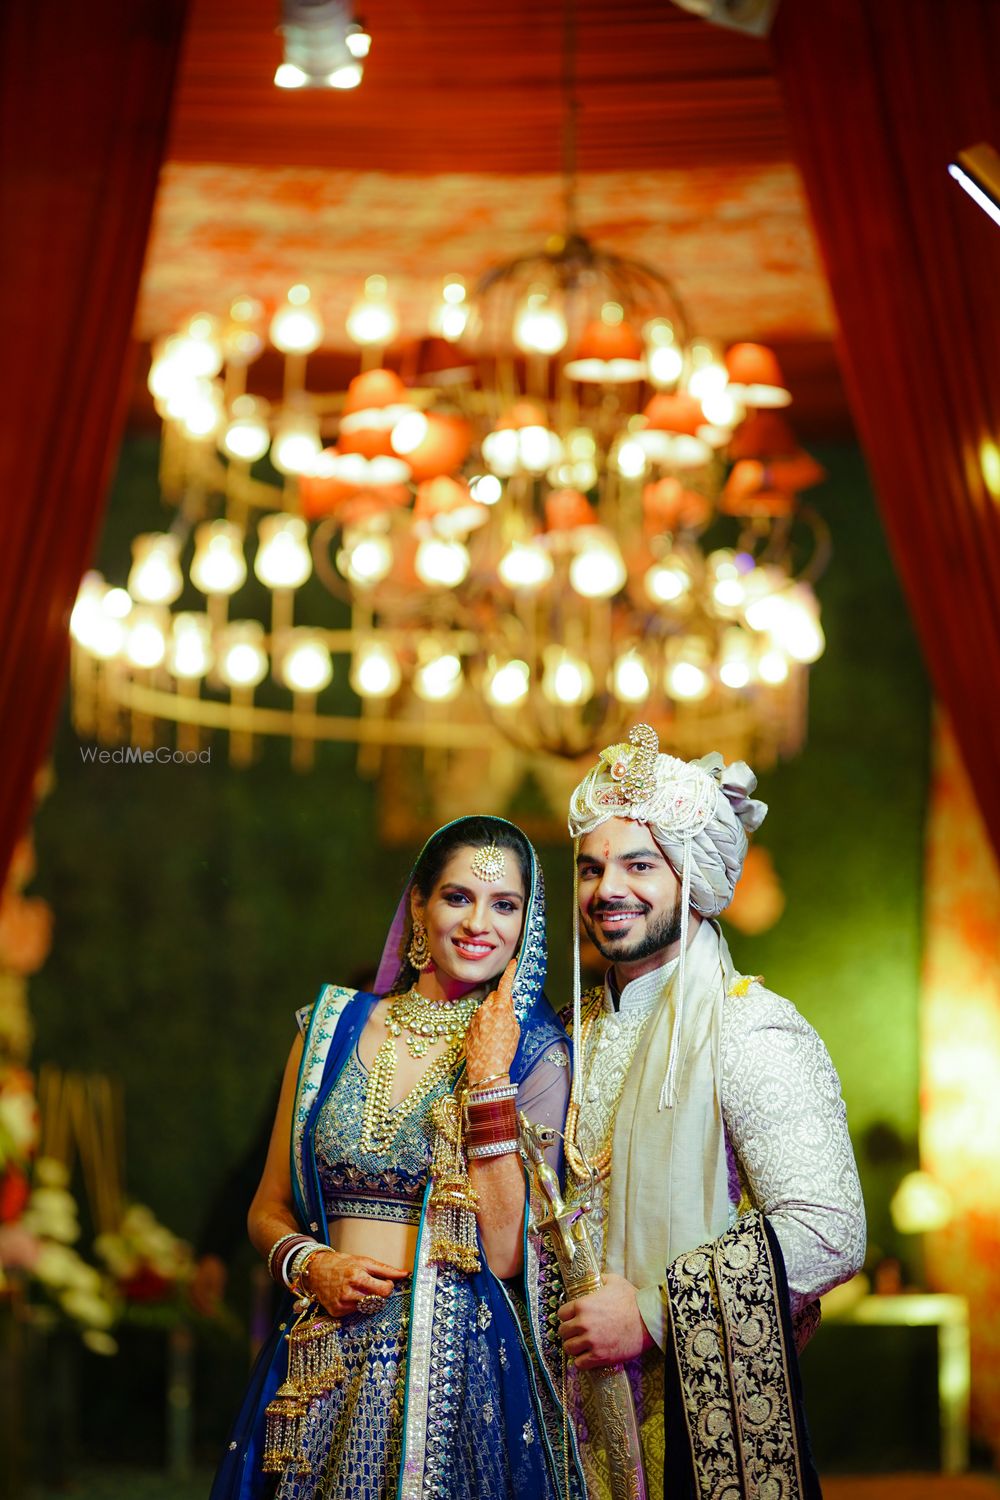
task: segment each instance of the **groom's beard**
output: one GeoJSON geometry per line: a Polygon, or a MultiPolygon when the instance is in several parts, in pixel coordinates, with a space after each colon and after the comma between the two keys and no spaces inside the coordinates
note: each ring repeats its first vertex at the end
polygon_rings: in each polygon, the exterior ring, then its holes
{"type": "Polygon", "coordinates": [[[584,925],[589,937],[603,957],[613,964],[642,961],[654,955],[680,940],[682,928],[682,916],[679,892],[674,910],[663,911],[652,917],[647,914],[642,935],[635,937],[623,935],[619,938],[606,938],[598,932],[592,917],[636,906],[635,901],[602,903],[591,912],[584,914],[584,925]]]}

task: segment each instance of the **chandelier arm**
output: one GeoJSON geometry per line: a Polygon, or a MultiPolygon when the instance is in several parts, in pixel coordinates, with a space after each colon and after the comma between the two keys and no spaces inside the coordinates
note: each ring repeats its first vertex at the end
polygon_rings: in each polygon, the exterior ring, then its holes
{"type": "Polygon", "coordinates": [[[832,555],[832,539],[829,526],[813,506],[799,504],[798,514],[810,528],[813,534],[814,546],[812,554],[799,574],[800,581],[813,585],[826,570],[832,555]]]}
{"type": "Polygon", "coordinates": [[[577,741],[570,740],[563,731],[552,731],[538,721],[538,703],[534,703],[530,714],[519,713],[510,718],[498,711],[487,697],[483,700],[490,723],[514,748],[530,754],[542,752],[563,760],[576,760],[582,755],[590,753],[595,745],[618,734],[633,711],[629,705],[618,703],[611,694],[605,692],[593,700],[603,705],[597,724],[583,728],[577,741]]]}
{"type": "Polygon", "coordinates": [[[315,572],[320,581],[333,597],[350,606],[353,605],[353,597],[344,580],[330,560],[330,552],[337,535],[342,529],[334,517],[329,517],[316,527],[311,540],[311,550],[315,572]]]}
{"type": "MultiPolygon", "coordinates": [[[[780,560],[786,547],[790,526],[790,517],[769,517],[772,523],[766,532],[758,528],[757,537],[764,536],[764,542],[759,552],[755,550],[752,543],[744,548],[753,556],[756,566],[761,567],[780,560]]],[[[752,531],[755,521],[760,527],[761,517],[751,517],[749,523],[752,531]]]]}
{"type": "Polygon", "coordinates": [[[595,249],[594,260],[596,266],[605,271],[609,276],[625,272],[645,279],[672,302],[679,316],[679,327],[677,331],[680,342],[686,343],[690,336],[691,321],[684,300],[669,277],[645,261],[595,249]]]}
{"type": "Polygon", "coordinates": [[[498,284],[539,264],[547,264],[558,258],[547,254],[529,253],[486,269],[479,277],[473,289],[473,297],[478,298],[490,291],[498,284]]]}
{"type": "Polygon", "coordinates": [[[791,550],[792,529],[796,521],[802,521],[812,535],[813,545],[811,553],[803,567],[789,575],[803,582],[812,584],[824,573],[832,554],[832,543],[829,527],[813,507],[799,503],[791,514],[776,518],[763,550],[755,559],[757,566],[765,566],[778,561],[791,550]]]}

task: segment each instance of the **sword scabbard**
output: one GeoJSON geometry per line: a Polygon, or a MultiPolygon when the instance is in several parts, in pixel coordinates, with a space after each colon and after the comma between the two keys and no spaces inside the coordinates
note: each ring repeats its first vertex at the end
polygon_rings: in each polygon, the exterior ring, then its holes
{"type": "MultiPolygon", "coordinates": [[[[532,1230],[547,1240],[559,1264],[567,1302],[598,1292],[603,1283],[600,1264],[586,1219],[587,1207],[567,1205],[555,1173],[544,1160],[544,1149],[554,1137],[554,1132],[533,1124],[521,1113],[521,1154],[546,1205],[546,1215],[533,1223],[532,1230]]],[[[579,1379],[589,1385],[599,1419],[607,1457],[612,1500],[646,1500],[647,1493],[640,1438],[631,1386],[623,1365],[576,1371],[579,1379]]]]}

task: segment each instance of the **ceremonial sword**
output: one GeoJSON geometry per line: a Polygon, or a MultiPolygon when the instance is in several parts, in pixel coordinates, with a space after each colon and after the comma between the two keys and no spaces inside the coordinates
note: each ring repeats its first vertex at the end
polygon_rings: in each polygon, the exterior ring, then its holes
{"type": "MultiPolygon", "coordinates": [[[[567,1302],[595,1293],[603,1285],[600,1264],[586,1219],[591,1207],[589,1199],[574,1208],[567,1204],[562,1194],[557,1174],[545,1159],[544,1152],[559,1136],[552,1127],[537,1125],[520,1112],[520,1151],[548,1208],[546,1214],[529,1225],[529,1232],[546,1238],[558,1260],[567,1302]]],[[[612,1500],[646,1500],[647,1491],[637,1419],[629,1378],[621,1363],[587,1370],[577,1369],[579,1381],[588,1383],[598,1417],[607,1457],[612,1500]]]]}

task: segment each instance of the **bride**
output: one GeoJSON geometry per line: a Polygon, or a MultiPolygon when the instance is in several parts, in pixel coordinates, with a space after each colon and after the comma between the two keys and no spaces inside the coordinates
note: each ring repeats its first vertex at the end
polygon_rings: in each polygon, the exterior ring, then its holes
{"type": "Polygon", "coordinates": [[[210,1500],[391,1500],[490,1500],[523,1495],[552,1500],[582,1493],[559,1399],[564,1373],[554,1364],[550,1324],[559,1302],[558,1271],[526,1232],[529,1190],[517,1151],[517,1111],[561,1131],[569,1093],[569,1048],[542,990],[546,963],[544,897],[538,857],[520,830],[500,818],[469,816],[438,829],[422,850],[396,911],[372,995],[328,985],[299,1019],[301,1030],[289,1058],[265,1170],[248,1216],[252,1242],[293,1296],[257,1363],[210,1500]]]}

